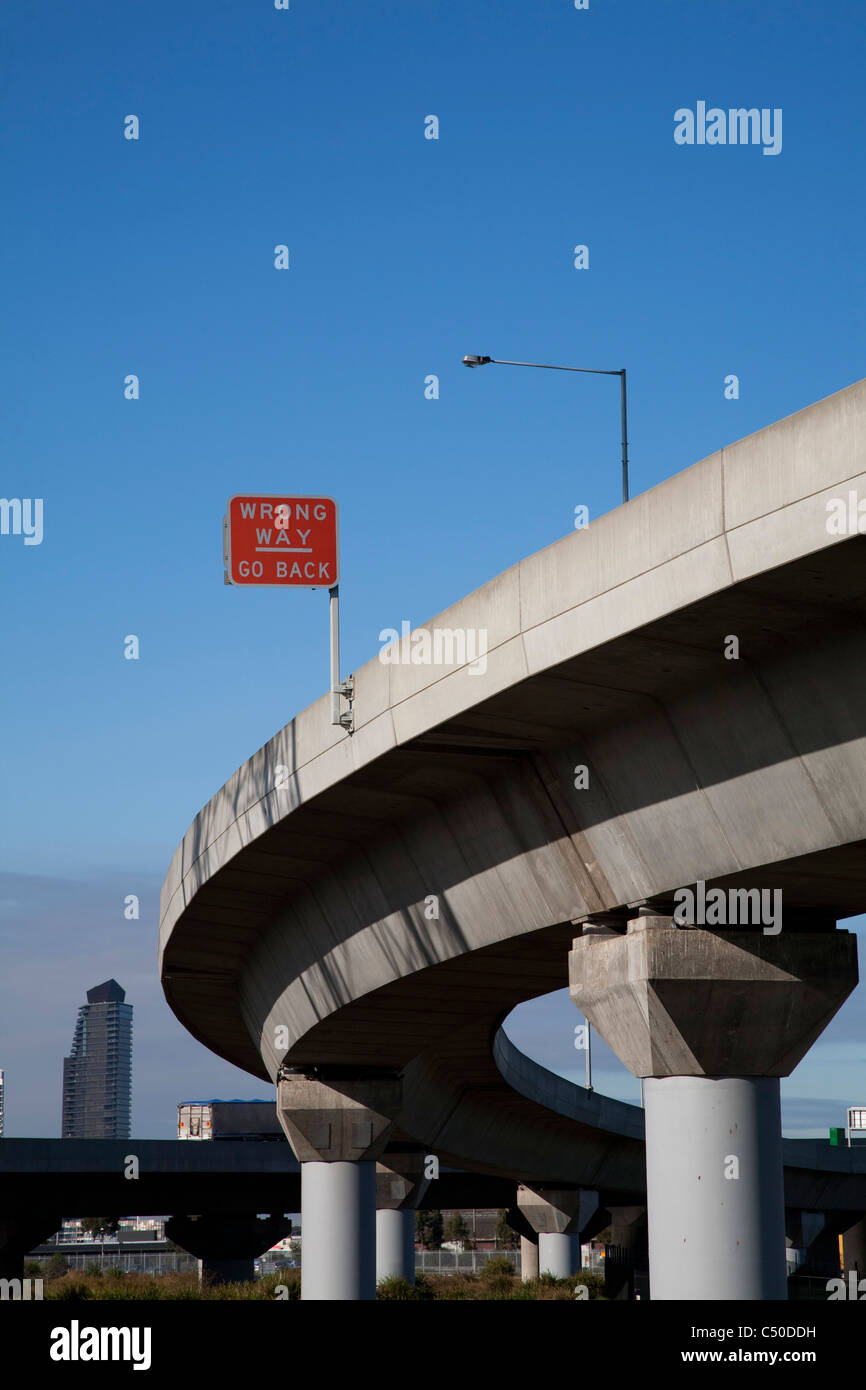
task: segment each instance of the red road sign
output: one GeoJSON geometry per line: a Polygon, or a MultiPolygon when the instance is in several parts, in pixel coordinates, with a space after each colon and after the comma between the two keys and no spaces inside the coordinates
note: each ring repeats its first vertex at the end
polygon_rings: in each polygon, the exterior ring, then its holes
{"type": "Polygon", "coordinates": [[[333,587],[339,580],[338,524],[337,503],[328,497],[295,497],[283,495],[236,495],[229,500],[225,531],[225,560],[227,582],[238,585],[313,587],[333,587]]]}

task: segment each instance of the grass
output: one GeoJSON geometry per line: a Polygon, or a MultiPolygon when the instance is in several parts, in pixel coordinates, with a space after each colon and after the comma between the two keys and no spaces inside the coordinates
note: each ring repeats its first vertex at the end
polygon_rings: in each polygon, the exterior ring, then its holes
{"type": "Polygon", "coordinates": [[[201,1286],[196,1272],[174,1273],[158,1276],[107,1269],[104,1274],[85,1272],[71,1273],[45,1281],[44,1300],[77,1302],[90,1301],[173,1301],[196,1300],[272,1301],[278,1297],[275,1290],[282,1285],[287,1292],[278,1296],[292,1301],[300,1298],[300,1272],[294,1269],[272,1274],[251,1282],[201,1286]]]}
{"type": "Polygon", "coordinates": [[[377,1299],[416,1301],[563,1301],[575,1301],[575,1290],[578,1285],[585,1285],[590,1299],[603,1299],[604,1276],[585,1271],[563,1280],[547,1274],[525,1282],[518,1277],[510,1260],[497,1258],[490,1260],[479,1273],[451,1274],[418,1274],[414,1287],[402,1279],[381,1280],[377,1288],[377,1299]]]}
{"type": "MultiPolygon", "coordinates": [[[[293,1302],[300,1299],[300,1270],[290,1269],[247,1283],[199,1286],[197,1273],[175,1273],[157,1277],[108,1269],[103,1274],[76,1272],[45,1280],[44,1300],[73,1302],[96,1301],[168,1301],[199,1300],[272,1301],[279,1297],[293,1302]],[[278,1295],[280,1286],[286,1291],[278,1295]]],[[[376,1299],[388,1301],[516,1301],[575,1300],[575,1286],[586,1285],[590,1299],[603,1298],[603,1276],[585,1271],[562,1280],[548,1274],[523,1283],[507,1259],[493,1259],[477,1274],[419,1274],[414,1286],[399,1278],[380,1281],[376,1299]]]]}

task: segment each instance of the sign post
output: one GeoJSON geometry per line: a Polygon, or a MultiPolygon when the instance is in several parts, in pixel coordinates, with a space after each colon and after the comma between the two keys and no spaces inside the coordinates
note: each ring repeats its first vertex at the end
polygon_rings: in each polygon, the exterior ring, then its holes
{"type": "Polygon", "coordinates": [[[340,679],[339,610],[339,585],[335,584],[329,591],[330,645],[330,658],[331,720],[333,725],[343,725],[349,732],[353,731],[353,707],[354,690],[353,679],[350,675],[344,683],[340,679]],[[341,714],[341,697],[348,698],[349,710],[341,714]]]}
{"type": "Polygon", "coordinates": [[[337,504],[332,498],[244,494],[231,497],[223,524],[225,583],[242,586],[309,588],[327,587],[329,592],[331,722],[353,732],[354,683],[352,677],[340,680],[339,637],[339,553],[337,504]],[[347,699],[348,709],[342,710],[341,700],[347,699]]]}
{"type": "Polygon", "coordinates": [[[866,1106],[847,1107],[846,1126],[847,1144],[851,1146],[851,1137],[852,1133],[866,1133],[866,1106]]]}

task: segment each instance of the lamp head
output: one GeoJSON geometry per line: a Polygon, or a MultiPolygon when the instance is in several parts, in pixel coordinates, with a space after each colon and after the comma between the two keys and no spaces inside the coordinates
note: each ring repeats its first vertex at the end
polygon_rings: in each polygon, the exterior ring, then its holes
{"type": "Polygon", "coordinates": [[[467,367],[473,368],[490,363],[494,360],[489,356],[469,355],[465,355],[462,360],[463,365],[467,367]]]}

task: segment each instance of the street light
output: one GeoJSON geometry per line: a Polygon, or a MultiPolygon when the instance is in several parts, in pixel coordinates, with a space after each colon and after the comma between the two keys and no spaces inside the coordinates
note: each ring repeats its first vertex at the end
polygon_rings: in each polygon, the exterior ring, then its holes
{"type": "Polygon", "coordinates": [[[612,370],[590,369],[544,364],[508,361],[480,355],[465,355],[462,360],[464,366],[474,368],[488,364],[523,366],[549,370],[559,370],[592,374],[613,375],[619,376],[621,381],[622,463],[622,480],[623,502],[629,501],[627,408],[626,391],[626,369],[612,370]]]}

